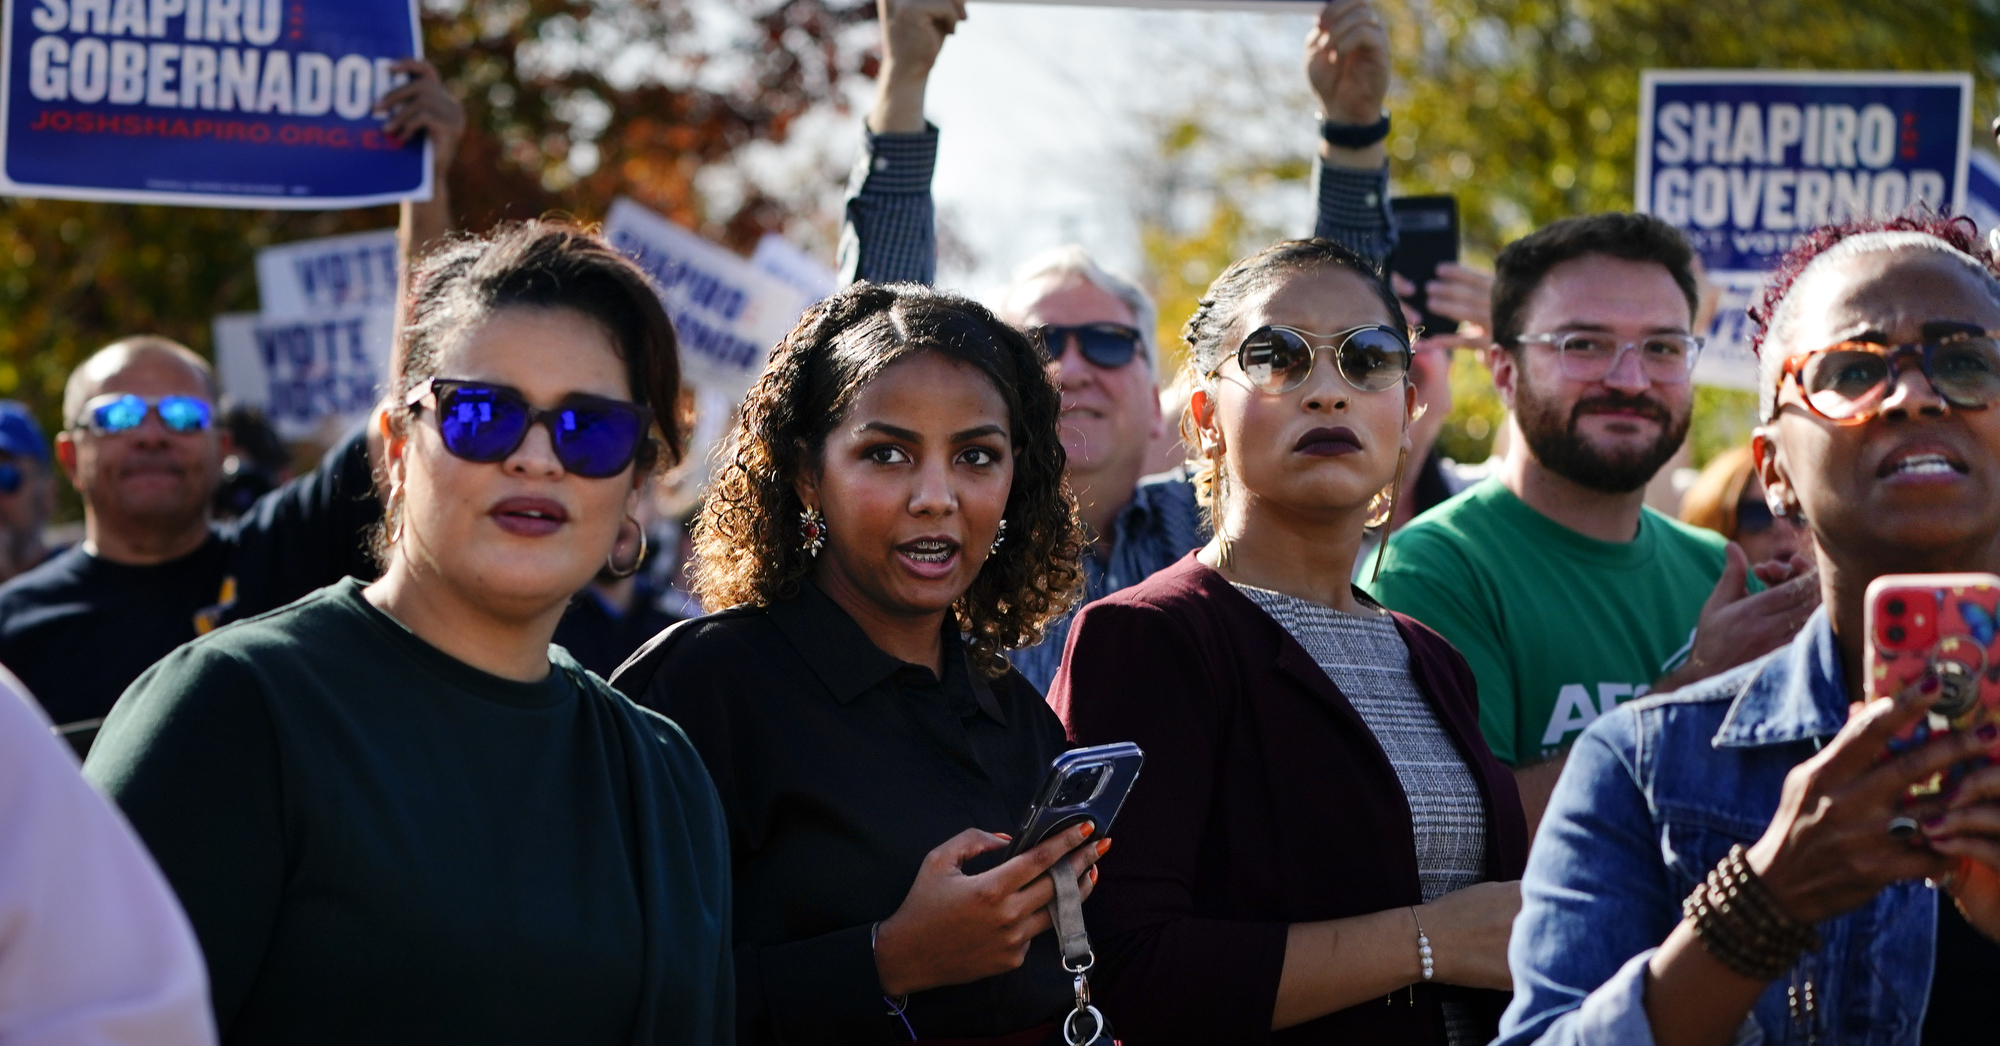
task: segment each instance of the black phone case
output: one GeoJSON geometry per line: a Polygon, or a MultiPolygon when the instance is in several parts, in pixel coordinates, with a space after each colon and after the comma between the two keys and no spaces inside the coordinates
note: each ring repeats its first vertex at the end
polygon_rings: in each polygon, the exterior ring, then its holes
{"type": "Polygon", "coordinates": [[[1004,859],[1009,859],[1039,844],[1050,836],[1084,820],[1093,821],[1098,835],[1106,834],[1139,774],[1144,758],[1139,746],[1129,743],[1116,743],[1072,750],[1056,756],[1036,793],[1034,800],[1004,859]],[[1058,807],[1051,805],[1064,781],[1075,772],[1099,763],[1110,765],[1103,779],[1087,800],[1058,807]]]}
{"type": "Polygon", "coordinates": [[[1392,198],[1390,204],[1398,232],[1398,245],[1390,261],[1390,268],[1416,286],[1416,292],[1408,300],[1421,313],[1420,324],[1425,334],[1447,334],[1456,332],[1458,321],[1432,312],[1428,308],[1426,284],[1434,278],[1439,264],[1446,262],[1457,262],[1459,258],[1459,220],[1456,199],[1448,194],[1392,198]]]}

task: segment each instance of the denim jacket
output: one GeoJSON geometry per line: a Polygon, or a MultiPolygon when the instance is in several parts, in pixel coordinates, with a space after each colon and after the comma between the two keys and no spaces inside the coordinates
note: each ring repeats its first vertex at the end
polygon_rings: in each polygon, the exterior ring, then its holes
{"type": "MultiPolygon", "coordinates": [[[[1576,742],[1540,827],[1522,884],[1523,906],[1514,926],[1508,955],[1516,994],[1501,1023],[1497,1046],[1531,1043],[1651,1045],[1653,1039],[1643,1003],[1647,961],[1681,919],[1681,902],[1736,842],[1748,846],[1763,834],[1778,805],[1785,775],[1837,733],[1848,715],[1840,653],[1823,608],[1791,644],[1751,664],[1677,691],[1623,705],[1597,719],[1576,742]]],[[[1923,881],[1895,883],[1859,909],[1818,924],[1824,946],[1767,989],[1737,1033],[1736,1043],[1916,1044],[1919,1040],[1933,969],[1937,897],[1923,881]]]]}

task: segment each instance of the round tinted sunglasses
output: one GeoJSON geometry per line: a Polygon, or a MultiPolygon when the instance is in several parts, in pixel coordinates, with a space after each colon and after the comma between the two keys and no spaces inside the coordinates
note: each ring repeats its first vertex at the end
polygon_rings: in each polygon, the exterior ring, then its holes
{"type": "Polygon", "coordinates": [[[1078,325],[1042,325],[1029,329],[1046,362],[1052,362],[1066,353],[1069,339],[1075,338],[1082,356],[1091,364],[1102,369],[1117,369],[1129,363],[1143,346],[1142,334],[1137,329],[1117,323],[1102,322],[1078,325]]]}
{"type": "MultiPolygon", "coordinates": [[[[1338,372],[1347,384],[1361,392],[1383,391],[1396,385],[1408,375],[1412,358],[1412,348],[1400,333],[1385,325],[1364,325],[1325,335],[1284,326],[1263,326],[1249,333],[1234,356],[1253,389],[1269,394],[1282,394],[1302,386],[1312,372],[1318,353],[1313,341],[1331,342],[1338,372]]],[[[1220,363],[1206,375],[1212,378],[1221,370],[1220,363]]]]}
{"type": "Polygon", "coordinates": [[[213,409],[207,401],[197,397],[176,395],[148,398],[129,393],[100,395],[86,402],[80,423],[95,433],[105,435],[128,432],[142,425],[149,413],[157,413],[164,426],[172,432],[184,434],[205,431],[213,422],[213,409]]]}
{"type": "Polygon", "coordinates": [[[447,452],[464,460],[483,463],[503,462],[522,445],[531,426],[539,423],[547,426],[555,455],[568,472],[593,479],[616,476],[631,464],[651,422],[651,410],[635,403],[599,397],[573,396],[557,408],[544,410],[531,406],[519,391],[509,387],[479,382],[432,378],[412,389],[405,402],[412,413],[420,412],[424,399],[435,395],[437,423],[447,452]]]}
{"type": "Polygon", "coordinates": [[[1786,361],[1782,376],[1798,383],[1808,408],[1821,416],[1844,426],[1864,423],[1879,413],[1906,362],[1915,362],[1938,396],[1958,410],[1980,410],[2000,400],[2000,331],[1965,331],[1914,344],[1887,345],[1865,342],[1844,342],[1786,361]]]}

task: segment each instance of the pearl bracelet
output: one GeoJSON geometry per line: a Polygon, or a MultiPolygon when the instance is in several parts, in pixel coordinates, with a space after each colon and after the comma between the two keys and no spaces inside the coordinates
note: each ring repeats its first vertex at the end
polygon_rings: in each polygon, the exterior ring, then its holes
{"type": "Polygon", "coordinates": [[[1415,906],[1411,906],[1410,910],[1417,929],[1418,954],[1420,959],[1422,980],[1428,982],[1434,979],[1434,968],[1433,951],[1430,940],[1424,931],[1415,906]]]}

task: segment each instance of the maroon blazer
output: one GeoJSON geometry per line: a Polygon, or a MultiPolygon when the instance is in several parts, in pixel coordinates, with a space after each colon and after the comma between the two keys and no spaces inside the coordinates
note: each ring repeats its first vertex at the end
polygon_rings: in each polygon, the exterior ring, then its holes
{"type": "MultiPolygon", "coordinates": [[[[1445,1045],[1440,998],[1447,993],[1471,1003],[1491,1039],[1507,994],[1425,984],[1273,1034],[1270,1029],[1289,925],[1365,914],[1421,903],[1412,819],[1395,770],[1359,715],[1301,645],[1258,606],[1192,554],[1141,583],[1086,606],[1076,620],[1049,699],[1078,744],[1134,741],[1146,752],[1144,769],[1110,833],[1117,840],[1085,913],[1100,964],[1095,984],[1121,1039],[1129,1043],[1380,1043],[1445,1045]]],[[[1475,681],[1466,662],[1442,637],[1408,617],[1396,615],[1417,684],[1477,780],[1486,804],[1486,872],[1493,882],[1520,878],[1529,843],[1521,803],[1511,773],[1492,756],[1479,731],[1475,681]]]]}

